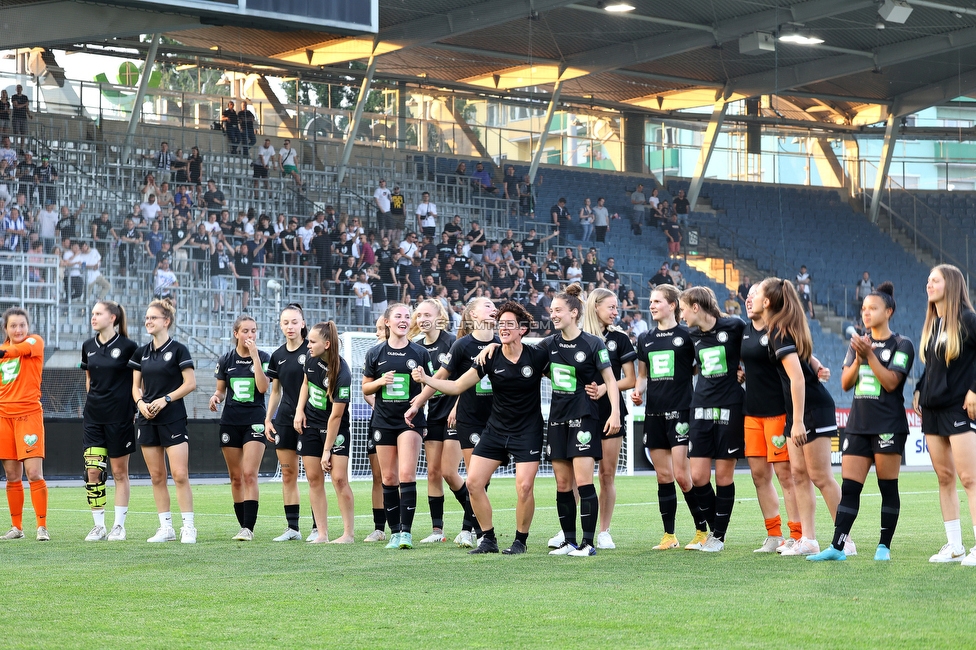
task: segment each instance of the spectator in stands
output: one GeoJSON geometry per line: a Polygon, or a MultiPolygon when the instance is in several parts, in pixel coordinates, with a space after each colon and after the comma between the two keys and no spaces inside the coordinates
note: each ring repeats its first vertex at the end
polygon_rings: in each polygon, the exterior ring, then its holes
{"type": "Polygon", "coordinates": [[[583,262],[581,265],[582,277],[581,279],[584,286],[590,283],[594,283],[595,284],[600,281],[600,267],[596,260],[596,255],[592,252],[587,252],[583,262]]]}
{"type": "Polygon", "coordinates": [[[212,178],[207,181],[207,190],[203,196],[203,200],[209,214],[220,214],[227,204],[227,201],[223,192],[217,188],[216,183],[212,178]]]}
{"type": "Polygon", "coordinates": [[[245,313],[248,309],[253,282],[253,258],[246,244],[243,243],[230,249],[233,253],[231,269],[234,277],[237,291],[241,293],[241,311],[245,313]]]}
{"type": "Polygon", "coordinates": [[[303,183],[300,175],[298,171],[298,154],[296,149],[291,148],[291,140],[285,140],[282,147],[278,153],[278,163],[280,166],[283,174],[290,174],[296,184],[299,194],[303,193],[303,183]]]}
{"type": "Polygon", "coordinates": [[[634,291],[632,290],[627,290],[620,302],[619,308],[621,313],[624,313],[640,309],[638,300],[634,291]]]}
{"type": "Polygon", "coordinates": [[[391,207],[391,198],[392,194],[386,184],[386,180],[381,178],[373,196],[377,211],[377,220],[381,238],[384,237],[391,237],[393,228],[392,224],[391,207]]]}
{"type": "Polygon", "coordinates": [[[686,197],[684,190],[679,190],[678,195],[674,200],[673,208],[683,226],[688,224],[688,216],[691,208],[690,203],[686,197]]]}
{"type": "Polygon", "coordinates": [[[212,235],[207,229],[205,224],[201,223],[197,227],[196,231],[190,239],[192,264],[191,271],[192,277],[196,279],[203,279],[205,266],[209,257],[212,240],[212,235]]]}
{"type": "Polygon", "coordinates": [[[46,155],[42,155],[41,160],[41,165],[36,168],[34,181],[37,187],[40,201],[39,205],[57,204],[57,191],[56,184],[58,180],[58,173],[56,168],[50,164],[50,158],[46,155]]]}
{"type": "MultiPolygon", "coordinates": [[[[530,176],[526,174],[518,185],[519,213],[522,216],[534,216],[534,208],[535,200],[533,190],[533,186],[530,180],[530,176]]],[[[542,176],[537,176],[537,184],[541,185],[543,178],[542,176]]]]}
{"type": "Polygon", "coordinates": [[[0,92],[0,134],[8,134],[10,131],[11,109],[11,103],[6,89],[2,89],[0,92]]]}
{"type": "Polygon", "coordinates": [[[179,283],[176,274],[171,270],[168,258],[163,258],[158,264],[154,274],[153,291],[154,298],[167,298],[175,301],[174,289],[178,287],[179,283]]]}
{"type": "Polygon", "coordinates": [[[482,262],[486,242],[485,233],[481,230],[479,221],[472,221],[471,228],[466,237],[467,242],[470,248],[469,253],[470,258],[479,264],[482,262]]]}
{"type": "Polygon", "coordinates": [[[79,244],[66,239],[63,241],[64,247],[64,251],[62,257],[61,266],[65,268],[66,272],[65,279],[65,292],[69,300],[78,300],[84,295],[84,279],[81,272],[82,261],[80,258],[81,253],[79,244]]]}
{"type": "Polygon", "coordinates": [[[436,232],[437,206],[430,201],[430,194],[427,192],[423,192],[421,201],[418,205],[415,212],[418,225],[421,232],[432,241],[436,232]]]}
{"type": "Polygon", "coordinates": [[[483,194],[495,194],[499,189],[493,186],[491,176],[488,171],[484,169],[484,165],[480,162],[476,164],[476,168],[471,177],[471,184],[473,189],[483,194]]]}
{"type": "Polygon", "coordinates": [[[560,197],[557,202],[550,210],[551,219],[555,229],[560,234],[556,245],[564,245],[568,240],[570,234],[571,215],[569,211],[566,207],[566,198],[560,197]]]}
{"type": "Polygon", "coordinates": [[[871,279],[868,271],[864,271],[860,280],[856,282],[853,308],[853,312],[855,316],[854,320],[859,322],[861,306],[865,297],[871,294],[874,290],[874,284],[871,279]]]}
{"type": "Polygon", "coordinates": [[[727,315],[741,316],[742,312],[741,306],[737,300],[737,292],[730,290],[728,298],[724,301],[723,310],[727,315]]]}
{"type": "Polygon", "coordinates": [[[441,232],[441,239],[436,248],[436,253],[442,265],[446,263],[448,259],[454,252],[454,246],[450,241],[450,237],[447,231],[441,232]]]}
{"type": "Polygon", "coordinates": [[[174,214],[177,218],[181,218],[185,221],[188,221],[192,219],[192,208],[189,202],[189,197],[185,194],[180,197],[179,202],[175,204],[174,214]]]}
{"type": "Polygon", "coordinates": [[[579,213],[579,220],[582,230],[582,241],[586,242],[593,238],[594,226],[594,211],[591,205],[591,201],[588,197],[584,199],[584,203],[579,213]]]}
{"type": "MultiPolygon", "coordinates": [[[[37,214],[37,225],[38,231],[43,247],[44,253],[49,253],[55,245],[57,240],[57,226],[59,219],[59,214],[54,204],[51,203],[44,206],[37,214]]],[[[0,214],[4,210],[0,207],[0,214]]]]}
{"type": "Polygon", "coordinates": [[[405,231],[406,225],[406,207],[405,198],[402,194],[399,187],[395,186],[390,197],[390,233],[391,241],[395,241],[400,239],[405,231]]]}
{"type": "MultiPolygon", "coordinates": [[[[598,197],[596,207],[593,208],[593,225],[595,229],[596,243],[605,243],[606,238],[606,234],[609,229],[609,215],[608,210],[605,206],[605,197],[598,197]]],[[[586,240],[584,231],[584,241],[586,240]]]]}
{"type": "Polygon", "coordinates": [[[565,278],[567,283],[571,284],[575,282],[580,282],[582,278],[582,270],[580,266],[579,260],[575,258],[571,260],[569,267],[566,267],[565,272],[565,278]]]}
{"type": "Polygon", "coordinates": [[[68,238],[75,239],[79,234],[77,223],[79,216],[86,206],[83,202],[72,214],[67,205],[62,205],[60,211],[60,217],[57,226],[58,236],[62,238],[68,238]]]}
{"type": "Polygon", "coordinates": [[[558,229],[551,234],[543,238],[539,239],[534,228],[530,228],[528,235],[522,242],[523,249],[529,262],[539,262],[538,251],[541,244],[559,235],[558,229]]]}
{"type": "Polygon", "coordinates": [[[156,198],[161,210],[161,216],[167,219],[167,224],[173,223],[169,220],[172,216],[174,207],[175,207],[174,195],[170,190],[169,183],[164,181],[160,185],[160,191],[156,198]]]}
{"type": "Polygon", "coordinates": [[[564,249],[564,256],[560,260],[560,264],[562,268],[563,274],[565,279],[569,279],[566,273],[569,268],[576,259],[573,248],[568,247],[564,249]]]}
{"type": "Polygon", "coordinates": [[[383,277],[381,277],[378,264],[375,264],[367,269],[367,281],[371,290],[371,317],[373,321],[385,312],[388,303],[387,299],[386,286],[383,277]]]}
{"type": "Polygon", "coordinates": [[[230,255],[223,242],[211,240],[210,249],[210,271],[211,287],[214,291],[213,298],[213,309],[212,313],[217,314],[223,311],[225,304],[225,294],[230,286],[230,280],[234,273],[230,255]]]}
{"type": "Polygon", "coordinates": [[[249,157],[249,148],[255,145],[256,141],[255,126],[255,115],[248,110],[248,99],[241,99],[240,108],[238,112],[238,121],[240,132],[240,139],[242,147],[242,154],[245,158],[249,157]]]}
{"type": "Polygon", "coordinates": [[[608,284],[613,283],[619,283],[619,274],[615,266],[615,258],[609,257],[607,260],[606,264],[601,270],[598,278],[599,280],[608,284]]]}
{"type": "Polygon", "coordinates": [[[357,275],[357,280],[352,286],[352,293],[355,297],[354,321],[357,326],[367,326],[372,323],[371,318],[372,289],[368,281],[368,273],[364,270],[360,270],[357,275]]]}
{"type": "Polygon", "coordinates": [[[670,275],[668,264],[664,263],[659,270],[648,282],[651,289],[662,284],[674,284],[673,280],[670,275]]]}
{"type": "Polygon", "coordinates": [[[23,92],[22,86],[18,83],[15,94],[11,98],[11,123],[13,134],[22,137],[17,138],[18,146],[23,146],[26,141],[27,129],[27,121],[32,118],[29,106],[29,99],[23,92]]]}
{"type": "Polygon", "coordinates": [[[487,279],[492,279],[502,265],[502,259],[499,242],[494,241],[484,253],[482,257],[482,262],[486,271],[487,279]]]}
{"type": "Polygon", "coordinates": [[[740,302],[740,306],[744,306],[746,299],[747,299],[749,290],[752,286],[751,281],[749,276],[743,276],[741,281],[737,288],[737,298],[740,302]]]}
{"type": "Polygon", "coordinates": [[[417,234],[411,231],[407,233],[405,239],[398,245],[402,256],[399,263],[403,265],[409,265],[415,255],[419,254],[419,248],[417,244],[417,234]]]}
{"type": "Polygon", "coordinates": [[[253,177],[254,197],[257,201],[259,197],[258,191],[259,183],[263,181],[265,191],[269,190],[269,182],[270,170],[275,166],[277,158],[275,149],[271,143],[270,139],[266,138],[263,145],[257,149],[257,154],[252,164],[253,168],[253,177]]]}
{"type": "Polygon", "coordinates": [[[193,185],[198,187],[201,185],[203,176],[203,159],[197,146],[195,146],[191,148],[191,154],[187,162],[188,178],[188,182],[193,185]]]}
{"type": "Polygon", "coordinates": [[[155,194],[150,194],[147,200],[139,206],[142,219],[141,225],[144,227],[151,227],[151,224],[155,222],[161,211],[161,207],[156,200],[155,194]]]}
{"type": "Polygon", "coordinates": [[[111,285],[101,272],[101,266],[102,258],[97,250],[91,249],[90,244],[86,241],[82,241],[80,248],[80,258],[82,265],[86,272],[86,280],[90,291],[94,292],[97,301],[104,300],[106,296],[112,289],[111,285]]]}
{"type": "Polygon", "coordinates": [[[560,284],[560,280],[564,277],[563,266],[557,258],[557,254],[555,249],[550,249],[546,260],[544,266],[545,277],[547,286],[558,291],[560,284]]]}
{"type": "Polygon", "coordinates": [[[154,220],[151,225],[150,230],[145,236],[144,245],[145,252],[150,256],[155,258],[161,248],[166,235],[161,229],[159,220],[154,220]]]}
{"type": "Polygon", "coordinates": [[[638,309],[633,311],[632,316],[632,321],[630,327],[630,333],[637,337],[648,331],[648,323],[643,319],[643,315],[641,310],[638,309]]]}
{"type": "Polygon", "coordinates": [[[119,273],[122,277],[128,275],[128,270],[134,270],[137,259],[137,252],[142,248],[143,238],[141,233],[132,218],[126,216],[121,233],[118,239],[119,273]]]}
{"type": "MultiPolygon", "coordinates": [[[[174,158],[172,153],[169,152],[169,147],[167,141],[160,142],[160,147],[157,152],[144,154],[142,158],[148,160],[153,160],[155,169],[161,172],[168,172],[171,170],[174,158]]],[[[169,173],[163,173],[160,178],[168,177],[169,173]]]]}
{"type": "Polygon", "coordinates": [[[799,272],[796,276],[796,288],[804,308],[807,312],[810,319],[815,319],[813,308],[811,285],[812,279],[805,266],[801,266],[799,272]]]}
{"type": "Polygon", "coordinates": [[[638,184],[637,188],[631,195],[630,200],[633,207],[633,214],[634,222],[639,224],[644,222],[644,218],[646,213],[647,198],[643,192],[643,184],[638,184]]]}
{"type": "Polygon", "coordinates": [[[516,175],[514,166],[508,165],[505,169],[503,181],[504,195],[505,199],[515,200],[518,199],[518,187],[519,181],[516,175]]]}
{"type": "Polygon", "coordinates": [[[18,182],[18,193],[24,195],[28,205],[32,205],[34,195],[36,186],[36,172],[37,166],[33,159],[33,153],[29,151],[24,153],[24,160],[18,163],[16,170],[16,174],[18,182]]]}
{"type": "Polygon", "coordinates": [[[443,232],[448,235],[448,242],[453,249],[455,247],[458,240],[463,234],[463,228],[460,215],[455,214],[451,222],[445,225],[443,232]]]}
{"type": "Polygon", "coordinates": [[[651,190],[650,195],[647,199],[648,206],[652,209],[656,209],[660,205],[661,201],[659,197],[659,189],[656,187],[651,190]]]}
{"type": "Polygon", "coordinates": [[[537,290],[531,289],[528,295],[528,301],[525,305],[527,311],[531,317],[530,332],[533,336],[541,337],[549,334],[547,325],[548,319],[548,313],[539,302],[541,293],[537,290]]]}
{"type": "Polygon", "coordinates": [[[678,221],[677,215],[672,215],[667,225],[665,233],[668,243],[668,248],[669,256],[673,259],[678,258],[680,254],[681,245],[683,238],[681,227],[678,221]]]}
{"type": "Polygon", "coordinates": [[[241,135],[239,127],[239,118],[233,101],[228,101],[226,109],[222,110],[221,120],[224,132],[230,145],[230,154],[238,154],[238,145],[241,139],[241,135]]]}
{"type": "Polygon", "coordinates": [[[173,182],[177,184],[188,182],[188,171],[187,173],[188,162],[182,149],[177,149],[170,162],[172,173],[173,171],[173,182]]]}
{"type": "Polygon", "coordinates": [[[677,262],[673,262],[671,266],[670,274],[673,282],[676,287],[682,290],[686,288],[687,283],[683,276],[682,272],[680,270],[680,264],[677,262]]]}

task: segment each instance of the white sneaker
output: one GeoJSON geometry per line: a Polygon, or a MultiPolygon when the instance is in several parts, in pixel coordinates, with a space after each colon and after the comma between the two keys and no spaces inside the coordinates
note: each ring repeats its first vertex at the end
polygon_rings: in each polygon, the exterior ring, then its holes
{"type": "Polygon", "coordinates": [[[14,527],[12,527],[9,531],[2,536],[0,536],[0,540],[11,540],[20,539],[24,538],[24,534],[22,529],[14,527]]]}
{"type": "Polygon", "coordinates": [[[855,544],[852,540],[848,538],[849,539],[845,540],[844,549],[845,555],[848,557],[856,556],[857,552],[855,544]]]}
{"type": "Polygon", "coordinates": [[[50,536],[45,526],[40,526],[37,528],[36,539],[38,541],[50,541],[50,536]]]}
{"type": "Polygon", "coordinates": [[[929,558],[929,562],[934,563],[939,563],[962,562],[967,553],[963,546],[958,547],[954,547],[947,542],[938,553],[929,558]]]}
{"type": "Polygon", "coordinates": [[[961,562],[961,566],[976,566],[976,547],[973,547],[970,552],[961,562]]]}
{"type": "Polygon", "coordinates": [[[549,552],[549,555],[556,556],[564,555],[568,555],[579,548],[576,545],[565,541],[563,541],[561,545],[555,549],[549,552]]]}
{"type": "Polygon", "coordinates": [[[376,529],[364,539],[364,542],[378,542],[386,540],[386,535],[384,531],[376,529]]]}
{"type": "Polygon", "coordinates": [[[806,556],[816,554],[820,552],[820,547],[817,540],[810,540],[806,538],[802,538],[789,549],[785,549],[781,554],[783,556],[806,556]]]}
{"type": "Polygon", "coordinates": [[[781,545],[776,548],[776,553],[781,554],[788,550],[792,549],[796,543],[796,540],[791,537],[786,539],[781,545]]]}
{"type": "Polygon", "coordinates": [[[428,536],[419,541],[419,543],[436,543],[445,542],[448,540],[444,535],[442,530],[438,529],[434,529],[432,533],[428,536]]]}
{"type": "Polygon", "coordinates": [[[563,532],[561,529],[556,535],[549,539],[548,543],[548,547],[554,549],[561,547],[565,541],[565,537],[563,532]]]}
{"type": "Polygon", "coordinates": [[[780,536],[768,536],[760,548],[754,550],[753,553],[774,553],[780,546],[784,544],[784,539],[780,536]]]}
{"type": "Polygon", "coordinates": [[[720,540],[712,535],[710,533],[708,538],[700,550],[704,552],[714,553],[722,551],[724,548],[724,541],[720,540]]]}
{"type": "Polygon", "coordinates": [[[126,531],[124,527],[120,525],[115,525],[109,534],[107,538],[108,541],[126,541],[126,531]]]}
{"type": "Polygon", "coordinates": [[[308,536],[305,540],[307,542],[311,542],[318,538],[318,530],[316,526],[315,528],[313,528],[308,536]]]}
{"type": "Polygon", "coordinates": [[[250,529],[242,528],[237,535],[232,538],[235,541],[253,541],[253,533],[250,529]]]}
{"type": "Polygon", "coordinates": [[[170,526],[170,527],[159,527],[156,534],[148,539],[147,542],[152,543],[159,543],[173,541],[177,539],[174,528],[170,526]]]}
{"type": "Polygon", "coordinates": [[[571,557],[591,557],[597,555],[597,550],[593,546],[588,543],[581,543],[578,548],[566,554],[571,557]]]}
{"type": "Polygon", "coordinates": [[[195,544],[197,540],[197,528],[188,526],[182,526],[180,533],[180,542],[184,544],[195,544]]]}
{"type": "Polygon", "coordinates": [[[616,547],[610,534],[609,530],[597,533],[596,548],[599,549],[615,549],[616,547]]]}
{"type": "Polygon", "coordinates": [[[462,531],[455,537],[454,543],[461,548],[475,548],[475,543],[473,531],[462,531]]]}
{"type": "Polygon", "coordinates": [[[302,536],[299,531],[287,527],[283,534],[277,537],[273,538],[273,542],[280,542],[296,540],[301,540],[302,536]]]}
{"type": "Polygon", "coordinates": [[[107,537],[107,532],[104,526],[99,526],[95,525],[91,530],[84,540],[87,542],[106,541],[107,537]]]}

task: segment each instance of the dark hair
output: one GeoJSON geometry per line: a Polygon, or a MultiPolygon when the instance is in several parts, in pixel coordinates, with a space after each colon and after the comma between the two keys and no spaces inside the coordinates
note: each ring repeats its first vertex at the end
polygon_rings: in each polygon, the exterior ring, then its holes
{"type": "Polygon", "coordinates": [[[12,307],[4,311],[2,317],[2,331],[0,334],[5,342],[6,338],[6,330],[10,316],[22,316],[28,321],[28,328],[30,325],[30,321],[28,313],[23,309],[19,307],[12,307]]]}
{"type": "Polygon", "coordinates": [[[556,294],[555,298],[563,300],[571,311],[577,310],[577,323],[584,312],[584,306],[580,297],[583,291],[580,283],[572,283],[562,291],[556,294]]]}
{"type": "Polygon", "coordinates": [[[326,341],[330,343],[324,352],[324,360],[328,367],[327,382],[327,389],[329,397],[334,399],[337,382],[341,365],[340,349],[337,328],[336,324],[332,320],[325,322],[321,322],[313,326],[313,330],[326,341]]]}
{"type": "Polygon", "coordinates": [[[527,331],[531,329],[532,321],[532,317],[522,304],[514,301],[508,301],[501,304],[496,311],[496,323],[503,313],[510,313],[514,314],[520,327],[524,327],[527,331]]]}
{"type": "MultiPolygon", "coordinates": [[[[282,309],[282,313],[288,310],[294,310],[299,312],[304,323],[304,312],[302,306],[298,303],[290,303],[282,309]]],[[[307,338],[308,332],[307,324],[302,326],[301,333],[302,339],[307,338]]]]}
{"type": "Polygon", "coordinates": [[[718,307],[717,299],[713,291],[707,287],[694,287],[681,292],[680,299],[690,306],[698,305],[701,310],[717,319],[721,317],[722,315],[718,307]]]}
{"type": "Polygon", "coordinates": [[[873,291],[868,295],[880,297],[885,304],[885,308],[891,310],[893,315],[896,309],[896,305],[894,297],[894,288],[893,283],[889,281],[886,281],[882,283],[873,291]]]}
{"type": "Polygon", "coordinates": [[[236,334],[241,326],[244,322],[249,321],[253,322],[257,325],[255,318],[247,314],[240,314],[235,320],[232,327],[232,331],[236,334]]]}
{"type": "Polygon", "coordinates": [[[115,324],[118,329],[118,332],[124,337],[128,338],[126,319],[126,314],[124,309],[119,303],[108,300],[100,300],[95,304],[101,305],[111,314],[115,317],[115,324]]]}

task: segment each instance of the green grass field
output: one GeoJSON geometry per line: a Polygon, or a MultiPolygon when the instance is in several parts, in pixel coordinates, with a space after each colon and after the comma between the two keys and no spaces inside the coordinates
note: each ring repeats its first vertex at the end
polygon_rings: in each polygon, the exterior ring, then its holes
{"type": "MultiPolygon", "coordinates": [[[[737,502],[725,552],[712,555],[689,551],[650,552],[662,533],[653,475],[618,479],[618,503],[612,530],[618,549],[590,558],[548,557],[544,543],[557,529],[553,480],[540,478],[536,486],[538,508],[526,556],[470,557],[450,543],[393,551],[374,543],[344,546],[270,542],[284,527],[279,484],[262,484],[262,505],[254,543],[231,542],[238,529],[227,484],[194,487],[199,541],[196,546],[145,544],[157,525],[150,487],[134,487],[127,526],[129,541],[122,543],[83,543],[91,524],[82,487],[51,489],[49,527],[53,541],[43,545],[32,540],[33,514],[28,500],[25,516],[28,540],[0,543],[0,565],[5,589],[3,647],[232,647],[516,647],[790,647],[905,647],[964,648],[976,644],[976,569],[926,562],[945,543],[934,474],[913,472],[902,475],[902,514],[889,563],[874,563],[880,501],[873,475],[868,478],[854,535],[861,554],[844,563],[822,563],[752,553],[766,535],[749,476],[737,475],[737,502]]],[[[514,534],[514,486],[511,479],[497,479],[491,485],[500,543],[507,546],[514,534]]],[[[358,540],[371,530],[369,483],[356,482],[358,540]]],[[[426,536],[430,524],[422,480],[414,537],[426,536]]],[[[448,494],[446,524],[451,539],[460,527],[460,511],[448,494]]],[[[678,537],[684,543],[691,536],[691,518],[679,498],[678,537]]],[[[342,531],[332,491],[328,485],[332,536],[342,531]]],[[[832,531],[822,503],[818,537],[826,545],[832,531]]],[[[303,483],[303,532],[307,533],[309,512],[303,483]]],[[[964,541],[973,542],[967,515],[963,516],[964,541]]],[[[5,530],[8,515],[3,502],[0,515],[5,530]]]]}

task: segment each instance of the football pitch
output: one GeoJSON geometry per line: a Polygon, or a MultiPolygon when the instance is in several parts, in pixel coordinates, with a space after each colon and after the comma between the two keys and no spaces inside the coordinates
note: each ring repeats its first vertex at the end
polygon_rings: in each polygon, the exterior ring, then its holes
{"type": "MultiPolygon", "coordinates": [[[[451,543],[418,545],[412,550],[385,550],[383,544],[325,545],[270,541],[284,529],[280,484],[261,484],[261,510],[253,543],[230,541],[238,529],[227,484],[194,486],[198,544],[146,544],[158,525],[149,486],[134,486],[124,543],[87,543],[82,540],[92,525],[82,487],[52,488],[49,517],[50,543],[35,543],[29,495],[25,511],[27,539],[0,543],[0,562],[5,590],[3,648],[139,647],[460,648],[546,647],[767,648],[972,648],[976,642],[976,569],[926,562],[945,542],[934,473],[911,472],[901,475],[902,512],[889,563],[874,562],[881,502],[873,474],[868,477],[853,535],[860,554],[842,563],[809,563],[802,558],[752,553],[766,536],[750,476],[736,475],[737,499],[725,551],[715,554],[687,551],[650,551],[662,534],[654,476],[620,477],[612,533],[617,547],[590,558],[548,557],[545,542],[558,529],[552,478],[536,482],[537,510],[525,556],[471,556],[451,543]]],[[[490,488],[500,546],[509,546],[514,534],[514,480],[495,479],[490,488]]],[[[355,482],[357,541],[372,530],[368,482],[355,482]]],[[[425,483],[420,481],[415,540],[429,533],[425,483]]],[[[460,509],[448,491],[445,532],[451,540],[460,527],[460,509]]],[[[689,513],[679,497],[677,536],[685,544],[694,532],[689,513]]],[[[332,486],[328,485],[331,537],[342,533],[332,486]]],[[[828,544],[832,529],[821,501],[817,532],[822,545],[828,544]]],[[[301,483],[303,535],[310,526],[306,486],[301,483]]],[[[963,492],[963,536],[968,546],[973,540],[963,492]]],[[[0,519],[5,530],[9,520],[4,499],[0,519]]],[[[112,524],[111,487],[106,524],[112,524]]]]}

